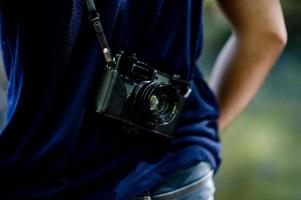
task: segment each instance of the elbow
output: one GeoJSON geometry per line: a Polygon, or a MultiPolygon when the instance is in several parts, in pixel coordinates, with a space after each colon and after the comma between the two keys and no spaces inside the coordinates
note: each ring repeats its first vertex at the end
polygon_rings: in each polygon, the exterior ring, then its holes
{"type": "Polygon", "coordinates": [[[287,32],[286,28],[276,29],[258,29],[260,28],[255,29],[253,28],[252,30],[248,29],[241,30],[237,31],[236,30],[234,35],[235,35],[237,39],[246,45],[250,47],[251,46],[262,51],[267,51],[271,53],[273,52],[278,53],[282,51],[285,47],[288,39],[287,32]]]}
{"type": "MultiPolygon", "coordinates": [[[[258,40],[258,52],[256,53],[264,52],[264,56],[266,61],[270,63],[273,63],[277,61],[284,50],[286,46],[288,38],[287,34],[286,29],[284,29],[280,31],[272,31],[274,30],[262,32],[258,37],[262,38],[258,40]]],[[[274,66],[271,64],[270,67],[274,66]]]]}
{"type": "Polygon", "coordinates": [[[271,48],[284,49],[286,45],[288,40],[288,36],[286,27],[284,23],[279,23],[281,24],[275,25],[275,24],[270,26],[268,25],[263,26],[265,25],[260,24],[260,26],[256,24],[255,26],[242,26],[234,27],[233,30],[234,35],[239,39],[246,41],[252,41],[258,44],[259,45],[263,45],[268,48],[273,47],[271,48]]]}
{"type": "Polygon", "coordinates": [[[284,25],[283,27],[275,29],[267,30],[263,30],[261,34],[262,42],[271,48],[276,49],[274,50],[282,51],[285,47],[287,43],[288,39],[287,31],[284,25]]]}
{"type": "Polygon", "coordinates": [[[287,44],[288,38],[287,32],[286,28],[282,28],[281,30],[275,31],[271,33],[273,39],[272,39],[274,43],[276,48],[279,48],[279,50],[283,50],[287,44]]]}

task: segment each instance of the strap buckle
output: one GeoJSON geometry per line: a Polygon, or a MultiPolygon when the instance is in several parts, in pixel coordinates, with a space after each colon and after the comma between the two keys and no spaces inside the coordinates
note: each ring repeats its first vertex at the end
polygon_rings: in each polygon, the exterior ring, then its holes
{"type": "Polygon", "coordinates": [[[89,20],[89,21],[93,22],[98,21],[100,21],[100,17],[99,13],[96,13],[96,16],[92,16],[90,13],[89,20]]]}

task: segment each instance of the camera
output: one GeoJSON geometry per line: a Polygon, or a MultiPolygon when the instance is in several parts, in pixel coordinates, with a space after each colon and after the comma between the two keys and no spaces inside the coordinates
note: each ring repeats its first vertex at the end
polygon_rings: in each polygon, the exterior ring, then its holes
{"type": "Polygon", "coordinates": [[[141,61],[134,55],[128,56],[123,52],[119,52],[114,58],[112,62],[108,63],[104,68],[97,92],[96,101],[96,112],[108,117],[122,122],[122,127],[128,132],[140,133],[141,132],[158,134],[169,138],[173,138],[185,100],[191,91],[190,83],[181,79],[179,75],[170,75],[161,71],[157,70],[158,68],[153,67],[141,61]]]}
{"type": "Polygon", "coordinates": [[[161,71],[156,67],[151,66],[146,63],[141,61],[134,55],[129,56],[122,51],[112,56],[108,42],[100,20],[100,16],[96,8],[93,0],[86,0],[89,16],[89,20],[93,25],[96,36],[106,62],[96,94],[96,112],[108,117],[119,121],[126,132],[141,133],[150,133],[169,138],[174,138],[177,125],[185,100],[189,95],[191,91],[191,87],[189,82],[181,79],[180,75],[170,75],[161,71]]]}

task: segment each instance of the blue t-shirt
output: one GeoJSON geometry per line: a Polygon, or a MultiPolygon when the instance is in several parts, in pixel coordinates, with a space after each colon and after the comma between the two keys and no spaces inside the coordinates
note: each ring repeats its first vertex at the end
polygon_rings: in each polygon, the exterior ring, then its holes
{"type": "Polygon", "coordinates": [[[161,70],[171,74],[179,74],[187,80],[193,79],[193,90],[186,103],[176,135],[177,139],[167,143],[161,143],[156,140],[126,133],[112,121],[90,111],[91,106],[104,60],[92,26],[89,22],[85,5],[81,0],[58,0],[36,1],[0,0],[0,33],[3,58],[9,82],[7,123],[0,136],[0,198],[8,199],[17,198],[39,199],[48,198],[61,199],[130,199],[159,184],[168,176],[180,169],[201,161],[207,161],[216,171],[220,162],[219,154],[220,148],[216,120],[218,116],[217,105],[211,92],[204,81],[196,63],[202,48],[202,0],[169,1],[161,0],[150,1],[132,0],[95,0],[113,53],[123,49],[129,53],[136,53],[140,59],[154,66],[159,66],[161,70]]]}

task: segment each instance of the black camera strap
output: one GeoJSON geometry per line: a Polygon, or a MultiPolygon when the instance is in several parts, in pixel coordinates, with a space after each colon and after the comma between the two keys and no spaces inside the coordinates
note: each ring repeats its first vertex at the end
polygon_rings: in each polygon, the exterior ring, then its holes
{"type": "Polygon", "coordinates": [[[102,49],[102,52],[107,63],[108,64],[112,63],[113,61],[113,59],[108,42],[102,26],[100,19],[100,15],[97,10],[95,5],[94,0],[86,0],[86,2],[89,14],[89,19],[93,24],[94,30],[95,30],[98,41],[102,49]]]}

